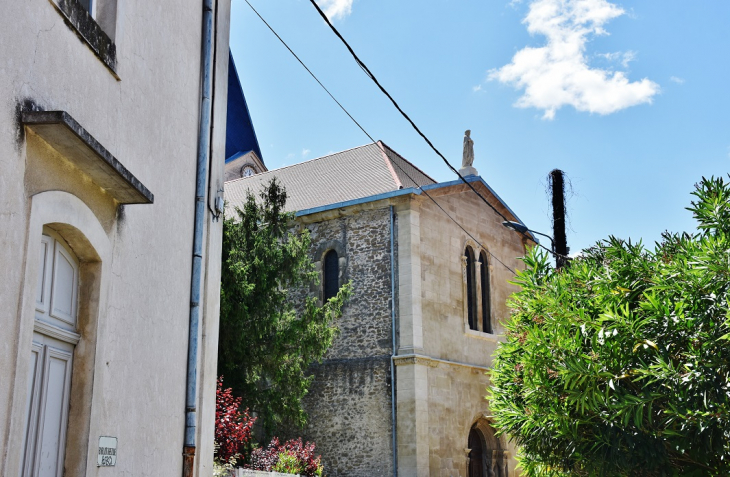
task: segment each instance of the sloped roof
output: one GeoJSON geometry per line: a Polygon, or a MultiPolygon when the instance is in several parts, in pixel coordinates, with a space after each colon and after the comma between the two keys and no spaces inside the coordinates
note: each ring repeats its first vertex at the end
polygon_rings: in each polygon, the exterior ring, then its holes
{"type": "Polygon", "coordinates": [[[434,180],[380,141],[329,155],[301,163],[230,181],[225,183],[225,197],[229,207],[242,207],[248,190],[256,194],[275,176],[286,188],[288,198],[286,206],[287,211],[297,211],[362,198],[406,188],[435,184],[434,180]]]}
{"type": "Polygon", "coordinates": [[[246,152],[254,150],[263,163],[263,158],[256,135],[243,91],[232,55],[229,49],[228,89],[226,143],[225,149],[226,161],[230,160],[233,156],[240,152],[246,152]]]}

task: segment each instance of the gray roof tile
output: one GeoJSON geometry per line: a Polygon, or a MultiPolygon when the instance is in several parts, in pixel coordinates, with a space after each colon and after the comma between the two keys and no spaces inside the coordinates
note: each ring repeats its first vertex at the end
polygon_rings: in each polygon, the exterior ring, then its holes
{"type": "Polygon", "coordinates": [[[298,211],[340,202],[357,199],[405,188],[434,184],[435,181],[380,141],[301,163],[276,169],[249,177],[237,179],[225,183],[225,197],[229,207],[241,207],[245,201],[247,190],[257,194],[274,176],[286,187],[288,197],[286,207],[287,211],[298,211]]]}

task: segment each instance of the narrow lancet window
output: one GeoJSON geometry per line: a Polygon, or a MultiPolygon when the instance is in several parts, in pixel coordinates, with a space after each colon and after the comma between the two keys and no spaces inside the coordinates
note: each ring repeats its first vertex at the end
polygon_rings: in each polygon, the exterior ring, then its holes
{"type": "Polygon", "coordinates": [[[468,320],[469,328],[473,330],[477,330],[476,298],[475,258],[473,250],[467,246],[465,251],[466,261],[466,282],[467,300],[468,320]]]}
{"type": "Polygon", "coordinates": [[[480,267],[481,291],[482,313],[482,331],[486,333],[492,333],[491,315],[490,296],[489,264],[485,253],[481,252],[479,257],[480,267]]]}
{"type": "Polygon", "coordinates": [[[337,253],[335,250],[331,250],[326,253],[324,260],[323,276],[323,301],[326,301],[335,296],[336,296],[339,289],[339,258],[337,253]]]}

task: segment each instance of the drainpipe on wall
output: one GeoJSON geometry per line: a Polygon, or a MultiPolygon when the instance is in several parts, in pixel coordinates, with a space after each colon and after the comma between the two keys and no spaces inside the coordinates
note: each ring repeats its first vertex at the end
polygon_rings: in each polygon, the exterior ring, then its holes
{"type": "Polygon", "coordinates": [[[202,281],[203,240],[209,156],[211,137],[212,93],[212,71],[214,42],[213,21],[213,0],[203,0],[203,21],[201,74],[202,78],[201,105],[196,175],[196,191],[190,305],[186,389],[186,411],[183,456],[183,477],[192,477],[193,473],[196,447],[197,418],[196,414],[197,398],[197,377],[198,343],[202,281]]]}
{"type": "Polygon", "coordinates": [[[389,205],[390,213],[390,245],[391,267],[391,313],[392,335],[392,354],[390,362],[391,384],[391,410],[392,432],[393,466],[393,476],[397,477],[397,437],[396,414],[396,385],[394,359],[397,351],[396,344],[396,324],[395,319],[396,313],[395,276],[395,261],[394,238],[394,207],[389,205]]]}

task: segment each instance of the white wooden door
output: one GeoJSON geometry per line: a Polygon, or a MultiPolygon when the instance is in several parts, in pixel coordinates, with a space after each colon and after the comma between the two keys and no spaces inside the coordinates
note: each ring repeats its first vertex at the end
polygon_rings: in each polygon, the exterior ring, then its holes
{"type": "Polygon", "coordinates": [[[26,407],[26,422],[24,434],[24,462],[20,473],[24,477],[62,477],[63,471],[74,346],[80,340],[76,330],[76,321],[79,263],[58,236],[50,232],[42,236],[37,286],[34,331],[28,379],[28,397],[26,407]]]}

